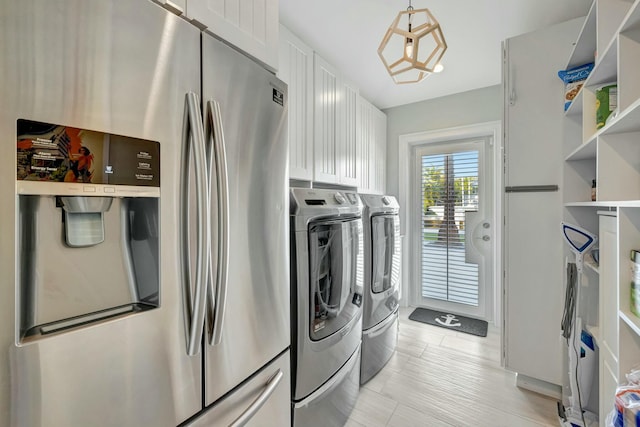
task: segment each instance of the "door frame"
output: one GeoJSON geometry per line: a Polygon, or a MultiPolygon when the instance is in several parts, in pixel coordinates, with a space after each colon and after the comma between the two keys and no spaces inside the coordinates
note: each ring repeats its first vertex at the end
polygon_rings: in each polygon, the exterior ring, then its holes
{"type": "Polygon", "coordinates": [[[487,298],[493,304],[486,317],[498,327],[502,320],[502,295],[503,291],[502,280],[502,220],[503,154],[502,121],[492,121],[462,126],[399,135],[398,169],[399,173],[399,203],[403,208],[400,213],[401,219],[401,235],[403,239],[403,253],[407,255],[403,258],[408,261],[403,263],[402,268],[401,305],[408,306],[411,300],[409,283],[413,280],[416,271],[415,266],[420,254],[414,253],[412,244],[408,232],[411,221],[411,213],[410,209],[411,195],[415,193],[415,184],[412,179],[415,167],[414,149],[420,145],[441,143],[448,141],[463,140],[487,136],[492,138],[494,168],[491,172],[493,180],[493,200],[489,201],[494,209],[490,219],[494,225],[493,266],[494,275],[493,286],[493,298],[487,298]]]}
{"type": "MultiPolygon", "coordinates": [[[[421,144],[414,147],[410,154],[414,165],[412,172],[412,196],[408,201],[412,205],[407,207],[411,221],[409,242],[412,246],[416,261],[413,265],[412,275],[416,278],[425,277],[422,268],[424,261],[423,240],[415,237],[422,234],[423,219],[422,210],[423,196],[419,182],[422,182],[422,157],[426,156],[452,154],[475,151],[478,155],[479,189],[479,214],[483,221],[493,221],[493,216],[484,214],[493,210],[491,194],[493,189],[491,185],[493,161],[492,152],[493,140],[489,136],[421,144]]],[[[478,265],[477,283],[478,287],[478,305],[474,306],[450,301],[424,297],[418,284],[417,280],[413,280],[409,289],[410,304],[415,306],[482,319],[492,319],[493,297],[493,264],[483,260],[482,265],[478,265]]],[[[472,239],[476,227],[465,230],[465,252],[468,233],[472,239]]],[[[482,233],[493,235],[495,225],[482,233]]],[[[492,238],[491,247],[495,245],[492,238]]],[[[449,265],[447,256],[447,270],[449,265]]]]}

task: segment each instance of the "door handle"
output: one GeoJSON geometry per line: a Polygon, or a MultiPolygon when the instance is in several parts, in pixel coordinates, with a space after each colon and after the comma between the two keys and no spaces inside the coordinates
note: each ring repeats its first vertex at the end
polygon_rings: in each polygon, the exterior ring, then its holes
{"type": "Polygon", "coordinates": [[[181,198],[180,214],[181,232],[181,247],[182,281],[184,288],[185,309],[188,314],[187,319],[187,355],[193,356],[199,353],[203,330],[206,304],[208,265],[206,261],[210,258],[210,218],[207,191],[207,173],[206,169],[204,131],[199,106],[199,101],[196,93],[190,92],[186,94],[182,142],[183,146],[181,198]],[[192,149],[194,156],[194,160],[196,207],[196,264],[195,290],[192,293],[190,264],[191,260],[190,247],[189,194],[189,177],[192,149]]]}
{"type": "MultiPolygon", "coordinates": [[[[216,186],[218,197],[217,233],[218,237],[217,265],[215,293],[213,287],[213,272],[212,270],[208,288],[210,309],[209,310],[213,318],[211,322],[210,345],[216,345],[221,342],[226,306],[228,282],[229,256],[229,197],[226,146],[220,105],[217,101],[213,100],[207,103],[207,120],[208,140],[211,141],[213,162],[215,166],[216,186]]],[[[208,190],[212,190],[212,182],[208,190]]]]}
{"type": "Polygon", "coordinates": [[[240,416],[229,425],[229,427],[243,427],[252,419],[262,406],[266,403],[282,380],[284,373],[279,369],[275,375],[268,381],[264,390],[240,416]]]}

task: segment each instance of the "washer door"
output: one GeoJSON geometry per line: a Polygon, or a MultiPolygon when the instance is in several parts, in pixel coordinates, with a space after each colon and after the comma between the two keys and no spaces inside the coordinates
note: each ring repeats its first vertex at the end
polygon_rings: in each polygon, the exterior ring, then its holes
{"type": "Polygon", "coordinates": [[[317,341],[325,338],[339,331],[348,324],[359,314],[362,301],[363,260],[362,223],[360,219],[348,219],[317,222],[311,224],[309,228],[310,314],[310,337],[312,341],[317,341]]]}

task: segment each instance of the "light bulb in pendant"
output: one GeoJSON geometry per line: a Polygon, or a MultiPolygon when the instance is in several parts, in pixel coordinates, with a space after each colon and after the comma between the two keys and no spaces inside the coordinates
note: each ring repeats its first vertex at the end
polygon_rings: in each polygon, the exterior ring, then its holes
{"type": "Polygon", "coordinates": [[[405,44],[405,54],[408,58],[412,58],[413,56],[413,39],[409,38],[407,38],[405,44]]]}
{"type": "Polygon", "coordinates": [[[434,68],[433,72],[436,73],[440,73],[444,68],[442,64],[441,63],[437,63],[434,68]]]}

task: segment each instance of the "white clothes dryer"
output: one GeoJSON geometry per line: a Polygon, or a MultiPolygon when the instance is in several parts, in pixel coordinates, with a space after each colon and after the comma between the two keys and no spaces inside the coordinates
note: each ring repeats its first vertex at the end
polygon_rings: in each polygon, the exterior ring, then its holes
{"type": "Polygon", "coordinates": [[[366,383],[381,370],[392,356],[397,345],[399,320],[398,315],[401,254],[399,212],[399,204],[393,196],[360,194],[364,207],[363,213],[365,278],[364,282],[363,307],[362,354],[361,361],[361,384],[366,383]]]}

